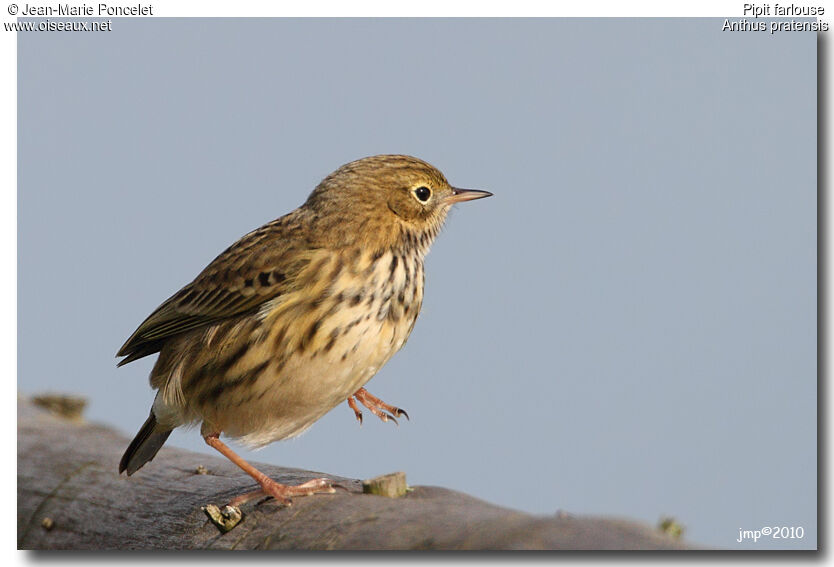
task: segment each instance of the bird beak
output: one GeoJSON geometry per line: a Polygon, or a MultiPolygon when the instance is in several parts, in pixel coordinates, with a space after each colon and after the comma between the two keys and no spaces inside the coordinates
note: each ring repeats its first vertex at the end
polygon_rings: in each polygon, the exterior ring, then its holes
{"type": "Polygon", "coordinates": [[[452,187],[452,196],[446,198],[445,201],[450,204],[484,198],[494,195],[487,191],[457,188],[452,187]]]}

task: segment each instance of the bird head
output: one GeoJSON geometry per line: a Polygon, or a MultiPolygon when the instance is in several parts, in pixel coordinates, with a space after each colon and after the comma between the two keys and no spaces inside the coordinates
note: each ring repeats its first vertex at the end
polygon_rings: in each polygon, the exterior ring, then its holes
{"type": "Polygon", "coordinates": [[[317,212],[321,222],[329,226],[321,230],[340,240],[351,243],[359,238],[363,243],[387,246],[396,244],[398,240],[413,238],[424,241],[426,248],[440,230],[451,206],[456,203],[491,196],[489,192],[452,187],[440,171],[423,160],[405,155],[378,155],[357,160],[344,165],[325,178],[308,198],[305,207],[317,212]]]}

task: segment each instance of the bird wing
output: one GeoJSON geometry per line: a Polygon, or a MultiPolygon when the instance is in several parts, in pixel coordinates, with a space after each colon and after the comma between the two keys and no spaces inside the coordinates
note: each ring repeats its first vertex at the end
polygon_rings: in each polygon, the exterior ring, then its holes
{"type": "Polygon", "coordinates": [[[117,364],[121,366],[159,351],[166,340],[182,333],[255,310],[265,302],[283,294],[290,289],[296,276],[309,262],[309,255],[300,241],[298,224],[284,222],[288,217],[282,217],[246,235],[218,256],[191,282],[163,303],[137,328],[117,353],[117,357],[126,357],[117,364]]]}

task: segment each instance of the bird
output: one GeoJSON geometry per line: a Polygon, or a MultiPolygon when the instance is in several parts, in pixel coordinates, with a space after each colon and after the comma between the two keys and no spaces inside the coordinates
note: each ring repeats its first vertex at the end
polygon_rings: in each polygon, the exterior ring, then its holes
{"type": "Polygon", "coordinates": [[[149,416],[121,458],[119,472],[130,476],[154,457],[176,427],[199,425],[203,440],[251,476],[260,488],[234,498],[229,505],[239,505],[255,497],[271,497],[288,506],[294,497],[335,491],[331,480],[322,477],[297,485],[284,485],[270,478],[233,451],[220,436],[254,448],[299,435],[328,412],[345,401],[361,424],[362,416],[357,401],[385,422],[408,414],[370,394],[364,386],[407,341],[420,311],[424,292],[424,259],[454,204],[492,196],[488,191],[452,187],[440,170],[418,158],[405,155],[375,155],[342,165],[319,183],[301,206],[245,235],[221,253],[191,281],[154,310],[117,351],[118,367],[159,352],[149,380],[156,393],[149,416]]]}

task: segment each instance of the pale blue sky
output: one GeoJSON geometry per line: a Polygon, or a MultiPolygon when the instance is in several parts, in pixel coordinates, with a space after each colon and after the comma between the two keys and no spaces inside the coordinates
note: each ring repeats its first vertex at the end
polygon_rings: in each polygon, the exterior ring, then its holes
{"type": "MultiPolygon", "coordinates": [[[[661,515],[675,515],[695,543],[733,548],[816,547],[816,34],[721,33],[721,19],[365,20],[115,19],[110,33],[22,33],[18,35],[19,389],[25,393],[59,389],[90,397],[89,417],[133,435],[146,417],[153,395],[146,381],[153,357],[116,370],[114,353],[145,316],[242,234],[300,205],[319,180],[344,162],[375,153],[411,153],[440,167],[454,185],[491,190],[494,198],[457,207],[428,257],[424,310],[406,347],[367,385],[370,392],[410,412],[398,428],[367,417],[361,429],[345,403],[300,437],[244,457],[360,478],[404,469],[411,484],[442,485],[527,512],[622,515],[655,524],[661,515]],[[736,544],[738,529],[802,525],[805,539],[736,544]]],[[[194,430],[172,434],[168,444],[209,452],[194,430]]]]}

